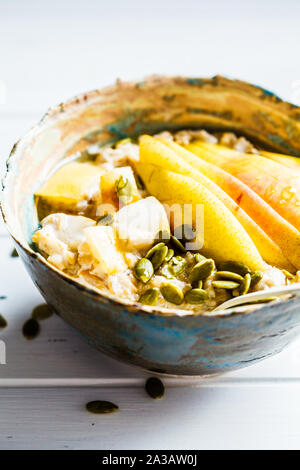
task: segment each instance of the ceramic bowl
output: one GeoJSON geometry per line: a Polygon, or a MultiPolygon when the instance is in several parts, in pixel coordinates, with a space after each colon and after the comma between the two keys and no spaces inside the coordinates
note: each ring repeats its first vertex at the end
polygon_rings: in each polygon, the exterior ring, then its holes
{"type": "Polygon", "coordinates": [[[33,281],[52,308],[68,323],[80,332],[84,338],[100,350],[123,361],[157,372],[175,375],[208,375],[221,373],[244,367],[278,353],[300,332],[300,300],[292,299],[243,311],[238,308],[213,314],[181,316],[170,310],[167,315],[148,307],[143,308],[136,304],[126,304],[119,299],[103,295],[78,283],[52,266],[32,248],[31,237],[38,223],[33,194],[55,166],[64,158],[88,144],[114,142],[124,137],[156,132],[165,129],[199,128],[229,130],[248,136],[265,147],[300,157],[300,108],[283,101],[268,91],[246,83],[217,76],[210,79],[175,77],[152,77],[136,83],[117,82],[114,86],[80,95],[50,110],[41,121],[22,138],[13,148],[7,164],[7,172],[3,182],[2,203],[3,216],[20,255],[33,281]]]}

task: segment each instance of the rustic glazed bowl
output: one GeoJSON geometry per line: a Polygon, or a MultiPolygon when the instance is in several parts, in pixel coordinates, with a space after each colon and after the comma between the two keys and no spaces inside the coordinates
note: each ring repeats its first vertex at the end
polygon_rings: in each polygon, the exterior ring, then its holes
{"type": "Polygon", "coordinates": [[[92,344],[105,353],[132,364],[157,372],[180,375],[207,375],[225,372],[247,366],[281,351],[300,332],[300,300],[294,299],[249,309],[246,313],[237,308],[215,314],[181,316],[173,310],[164,315],[153,308],[124,303],[121,299],[103,295],[78,283],[52,266],[32,248],[31,237],[38,223],[33,194],[51,171],[62,159],[89,144],[113,142],[128,136],[136,136],[144,132],[153,133],[164,129],[199,128],[229,130],[248,136],[265,147],[300,157],[300,109],[283,101],[268,91],[246,83],[217,76],[212,79],[151,77],[141,82],[131,83],[118,82],[112,87],[83,94],[50,110],[43,119],[14,146],[7,164],[7,173],[3,182],[2,205],[3,216],[21,257],[31,277],[45,299],[62,318],[76,329],[92,344]]]}

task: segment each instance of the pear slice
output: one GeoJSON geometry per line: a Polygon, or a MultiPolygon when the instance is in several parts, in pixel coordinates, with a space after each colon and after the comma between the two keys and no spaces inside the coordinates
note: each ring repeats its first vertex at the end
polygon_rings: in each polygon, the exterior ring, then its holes
{"type": "Polygon", "coordinates": [[[238,220],[249,235],[263,258],[267,263],[280,268],[295,271],[294,267],[286,258],[279,247],[248,215],[228,194],[211,179],[209,178],[210,174],[206,175],[201,166],[199,158],[192,154],[176,143],[162,138],[155,138],[145,135],[140,138],[140,161],[160,166],[166,169],[192,178],[204,185],[210,191],[227,207],[238,220]]]}
{"type": "Polygon", "coordinates": [[[55,172],[35,194],[39,218],[42,219],[48,214],[58,212],[65,212],[73,214],[81,214],[94,216],[99,197],[99,189],[100,177],[105,171],[99,166],[89,163],[72,162],[61,167],[55,172]]]}
{"type": "Polygon", "coordinates": [[[170,228],[168,218],[163,206],[155,197],[148,197],[146,198],[131,204],[124,207],[118,212],[116,214],[114,218],[114,225],[120,242],[126,249],[126,251],[146,251],[152,246],[160,231],[168,238],[170,235],[170,228]]]}

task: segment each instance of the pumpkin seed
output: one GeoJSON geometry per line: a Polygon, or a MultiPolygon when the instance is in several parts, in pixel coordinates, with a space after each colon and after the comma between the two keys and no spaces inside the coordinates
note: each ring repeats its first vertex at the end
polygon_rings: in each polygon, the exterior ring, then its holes
{"type": "Polygon", "coordinates": [[[196,263],[198,263],[206,259],[207,259],[207,258],[199,253],[196,253],[194,256],[196,263]]]}
{"type": "Polygon", "coordinates": [[[186,267],[187,263],[187,261],[183,258],[180,256],[174,256],[168,263],[168,269],[171,274],[176,277],[183,273],[186,267]]]}
{"type": "Polygon", "coordinates": [[[287,277],[286,278],[291,280],[294,279],[293,273],[292,275],[289,271],[288,271],[284,269],[282,270],[283,274],[287,277]]]}
{"type": "Polygon", "coordinates": [[[258,271],[256,271],[251,274],[251,287],[255,286],[262,278],[263,276],[262,272],[258,271]]]}
{"type": "Polygon", "coordinates": [[[118,196],[120,200],[123,204],[127,204],[132,200],[133,194],[133,189],[131,184],[128,179],[121,175],[119,179],[115,182],[115,189],[118,196]]]}
{"type": "Polygon", "coordinates": [[[240,286],[240,284],[236,282],[232,281],[224,281],[218,280],[216,281],[212,281],[212,285],[214,288],[227,289],[234,289],[240,286]]]}
{"type": "Polygon", "coordinates": [[[169,248],[166,256],[165,259],[166,262],[170,261],[171,259],[174,255],[174,250],[170,248],[169,248]]]}
{"type": "Polygon", "coordinates": [[[179,306],[182,302],[184,297],[183,293],[180,288],[175,285],[170,283],[165,283],[167,284],[162,285],[160,289],[161,293],[165,299],[166,300],[171,303],[173,303],[179,306]]]}
{"type": "Polygon", "coordinates": [[[179,226],[174,229],[174,235],[183,245],[188,242],[195,240],[196,234],[196,233],[192,225],[186,224],[184,224],[179,226]]]}
{"type": "Polygon", "coordinates": [[[206,259],[197,263],[192,269],[190,273],[190,282],[193,283],[197,281],[206,279],[207,277],[211,275],[211,274],[215,268],[215,264],[213,260],[211,259],[206,259]]]}
{"type": "Polygon", "coordinates": [[[171,235],[170,240],[173,247],[175,251],[178,251],[182,253],[185,253],[186,251],[185,247],[183,245],[175,236],[171,235]]]}
{"type": "Polygon", "coordinates": [[[242,276],[244,276],[248,273],[250,273],[250,271],[248,267],[244,264],[240,262],[233,261],[229,260],[231,261],[226,261],[219,264],[218,269],[219,267],[219,271],[230,271],[238,274],[242,276]]]}
{"type": "Polygon", "coordinates": [[[247,273],[244,278],[243,282],[240,289],[240,295],[244,295],[248,293],[251,283],[251,274],[249,273],[247,273]]]}
{"type": "Polygon", "coordinates": [[[40,328],[39,324],[37,320],[33,318],[31,318],[25,322],[22,329],[24,337],[29,340],[33,339],[39,334],[40,328]]]}
{"type": "Polygon", "coordinates": [[[155,270],[161,266],[161,265],[165,259],[166,256],[168,252],[168,247],[165,245],[158,250],[157,249],[151,259],[151,261],[155,270]]]}
{"type": "Polygon", "coordinates": [[[216,274],[216,278],[221,279],[219,278],[224,278],[230,280],[236,281],[239,282],[243,282],[244,280],[244,278],[238,274],[233,272],[227,271],[218,271],[216,274]]]}
{"type": "Polygon", "coordinates": [[[149,396],[154,399],[158,399],[162,398],[165,392],[165,388],[164,385],[160,379],[155,377],[150,377],[152,378],[148,378],[145,384],[145,389],[149,396]]]}
{"type": "Polygon", "coordinates": [[[0,314],[0,327],[1,329],[6,327],[7,326],[7,322],[5,318],[0,314]]]}
{"type": "Polygon", "coordinates": [[[146,253],[145,258],[151,259],[152,255],[158,250],[159,250],[166,245],[164,244],[166,243],[161,242],[156,244],[146,253]]]}
{"type": "Polygon", "coordinates": [[[98,220],[97,223],[98,226],[109,226],[113,223],[114,219],[114,214],[112,213],[102,215],[98,220]]]}
{"type": "Polygon", "coordinates": [[[116,411],[120,408],[119,407],[113,403],[108,401],[96,400],[97,401],[92,401],[86,404],[86,408],[89,412],[97,414],[102,414],[111,413],[116,411]]]}
{"type": "Polygon", "coordinates": [[[132,141],[131,138],[127,137],[128,138],[124,138],[119,141],[115,144],[116,149],[117,148],[121,145],[123,145],[131,142],[132,141]]]}
{"type": "Polygon", "coordinates": [[[141,258],[136,264],[134,268],[134,273],[137,279],[144,283],[146,283],[150,280],[153,275],[154,271],[153,265],[152,265],[151,261],[146,258],[141,258]]]}
{"type": "Polygon", "coordinates": [[[19,256],[16,249],[13,249],[10,256],[13,257],[18,257],[19,256]]]}
{"type": "Polygon", "coordinates": [[[140,296],[139,301],[141,304],[153,306],[156,305],[158,298],[159,294],[159,290],[155,288],[151,288],[146,291],[140,296]]]}
{"type": "Polygon", "coordinates": [[[48,318],[53,315],[53,312],[47,304],[42,304],[37,306],[33,309],[31,317],[36,320],[43,320],[48,318]]]}
{"type": "Polygon", "coordinates": [[[198,304],[202,303],[206,300],[208,299],[208,294],[204,289],[198,288],[194,288],[190,290],[185,294],[185,301],[191,304],[198,304]]]}

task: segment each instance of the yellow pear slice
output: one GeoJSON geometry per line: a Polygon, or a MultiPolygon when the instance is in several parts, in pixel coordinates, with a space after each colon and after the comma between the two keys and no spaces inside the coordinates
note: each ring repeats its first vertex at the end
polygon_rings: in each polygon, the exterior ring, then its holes
{"type": "Polygon", "coordinates": [[[186,204],[192,207],[191,218],[191,222],[199,233],[198,237],[203,237],[203,246],[202,251],[205,255],[213,257],[218,262],[229,260],[233,260],[245,263],[252,270],[265,270],[266,266],[256,247],[249,236],[234,216],[217,197],[208,190],[200,183],[189,177],[174,173],[154,165],[142,163],[138,163],[136,167],[149,192],[156,197],[162,202],[171,200],[182,207],[183,212],[186,204]],[[204,227],[197,227],[197,211],[198,207],[204,209],[204,227]]]}

